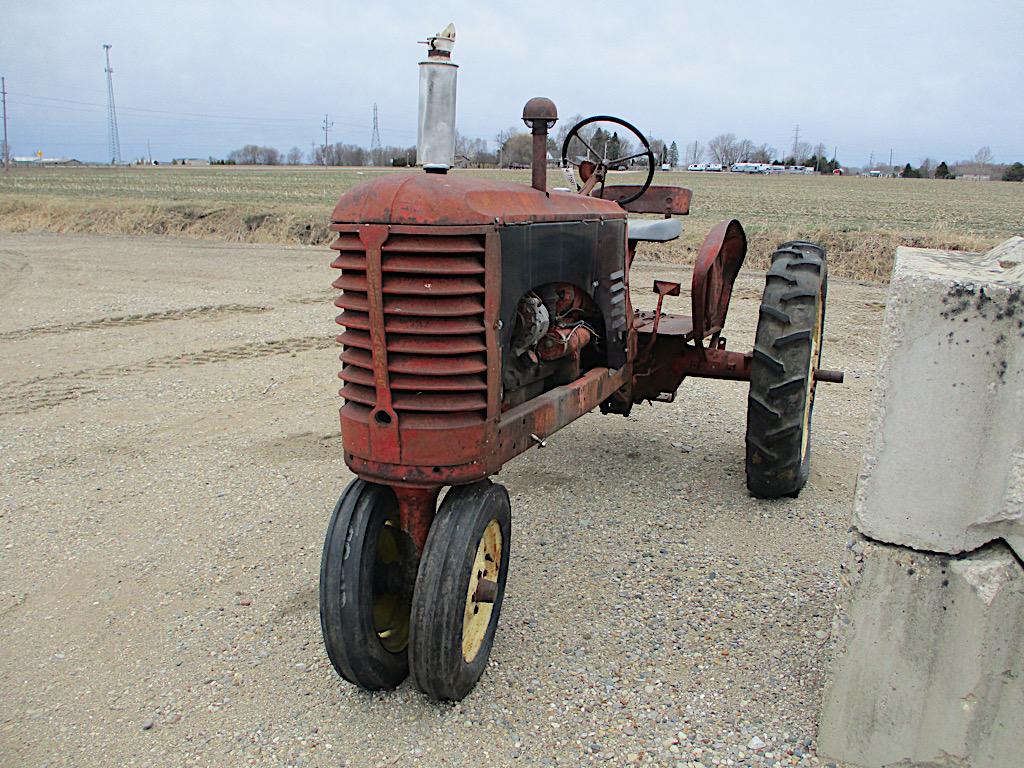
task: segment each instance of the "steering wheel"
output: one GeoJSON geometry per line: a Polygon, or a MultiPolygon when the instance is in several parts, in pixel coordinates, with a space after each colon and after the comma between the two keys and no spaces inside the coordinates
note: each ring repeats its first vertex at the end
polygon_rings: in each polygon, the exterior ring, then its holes
{"type": "Polygon", "coordinates": [[[635,126],[624,120],[613,116],[597,115],[585,119],[573,126],[564,140],[561,153],[561,165],[579,193],[592,196],[595,186],[600,185],[599,197],[603,197],[606,174],[608,170],[635,158],[646,156],[648,169],[647,177],[638,192],[616,201],[621,205],[627,204],[641,197],[653,181],[655,170],[654,164],[655,160],[654,154],[647,139],[635,126]],[[616,158],[606,158],[608,144],[598,149],[592,146],[580,133],[583,128],[595,122],[607,122],[622,126],[634,135],[643,147],[643,151],[616,158]],[[575,137],[587,150],[587,158],[569,159],[569,147],[575,137]],[[572,167],[577,168],[579,175],[579,182],[571,172],[572,167]]]}

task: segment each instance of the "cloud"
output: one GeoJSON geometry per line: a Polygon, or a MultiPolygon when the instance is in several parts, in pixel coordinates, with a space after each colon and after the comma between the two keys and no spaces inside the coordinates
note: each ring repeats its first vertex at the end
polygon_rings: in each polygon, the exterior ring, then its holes
{"type": "Polygon", "coordinates": [[[900,164],[928,155],[959,160],[986,143],[1003,162],[1024,157],[1024,104],[1019,97],[1024,57],[1018,38],[1024,26],[1024,6],[1017,3],[902,2],[792,3],[742,2],[555,3],[526,0],[517,3],[191,2],[172,3],[22,3],[8,9],[0,37],[10,97],[12,149],[22,155],[36,150],[103,160],[107,143],[102,43],[111,43],[123,155],[144,155],[148,139],[157,157],[222,155],[243,143],[268,143],[283,149],[322,141],[321,121],[327,112],[336,125],[331,140],[369,144],[373,103],[378,103],[384,143],[407,145],[415,142],[418,42],[453,20],[456,24],[460,131],[491,139],[498,130],[517,123],[522,104],[534,94],[553,97],[562,115],[616,113],[656,135],[682,144],[726,131],[784,148],[798,123],[805,139],[839,146],[840,160],[856,165],[893,150],[900,164]]]}

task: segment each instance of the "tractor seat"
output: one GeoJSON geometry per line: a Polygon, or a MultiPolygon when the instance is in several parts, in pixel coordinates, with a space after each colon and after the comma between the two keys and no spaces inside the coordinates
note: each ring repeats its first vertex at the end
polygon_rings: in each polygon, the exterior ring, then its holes
{"type": "Polygon", "coordinates": [[[680,236],[682,229],[681,220],[673,218],[666,219],[627,219],[627,236],[629,241],[658,242],[665,242],[673,240],[680,236]]]}

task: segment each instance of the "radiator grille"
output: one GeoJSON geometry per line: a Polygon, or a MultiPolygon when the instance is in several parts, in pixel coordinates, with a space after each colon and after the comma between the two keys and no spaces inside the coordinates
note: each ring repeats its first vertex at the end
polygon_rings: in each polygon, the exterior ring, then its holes
{"type": "MultiPolygon", "coordinates": [[[[402,425],[460,426],[484,420],[487,402],[487,363],[484,318],[484,243],[482,235],[425,235],[391,234],[382,248],[382,297],[391,401],[402,425]]],[[[343,291],[334,304],[343,310],[336,320],[344,329],[337,339],[343,345],[341,378],[344,384],[340,392],[348,408],[371,410],[376,403],[370,330],[366,252],[357,234],[342,232],[331,247],[339,252],[331,266],[342,271],[333,286],[343,291]]]]}

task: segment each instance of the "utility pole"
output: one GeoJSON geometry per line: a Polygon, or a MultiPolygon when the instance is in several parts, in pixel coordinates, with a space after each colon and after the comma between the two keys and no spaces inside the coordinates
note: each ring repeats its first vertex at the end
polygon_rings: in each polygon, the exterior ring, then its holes
{"type": "Polygon", "coordinates": [[[328,114],[325,113],[323,125],[324,136],[323,159],[323,164],[326,169],[327,165],[327,150],[329,139],[328,140],[329,131],[333,126],[334,122],[329,122],[328,118],[328,114]]]}
{"type": "Polygon", "coordinates": [[[382,160],[382,151],[381,140],[379,131],[378,112],[377,103],[373,103],[373,110],[372,134],[371,143],[371,164],[376,165],[382,160]]]}
{"type": "Polygon", "coordinates": [[[794,160],[794,166],[798,160],[797,155],[799,140],[800,131],[799,124],[796,124],[794,132],[794,140],[792,152],[792,156],[794,160]]]}
{"type": "Polygon", "coordinates": [[[0,94],[2,92],[4,145],[3,150],[3,162],[5,171],[9,170],[10,166],[10,158],[8,140],[7,121],[6,98],[7,94],[5,84],[5,78],[0,77],[0,94]]]}
{"type": "Polygon", "coordinates": [[[873,170],[874,168],[874,156],[873,152],[871,152],[869,162],[869,170],[873,170]]]}
{"type": "Polygon", "coordinates": [[[110,64],[109,51],[113,45],[104,43],[106,63],[105,71],[107,76],[108,100],[108,153],[111,157],[112,164],[119,164],[121,160],[121,155],[112,82],[112,76],[113,70],[110,64]]]}
{"type": "Polygon", "coordinates": [[[890,148],[889,163],[890,171],[893,167],[893,150],[894,149],[890,148]]]}

